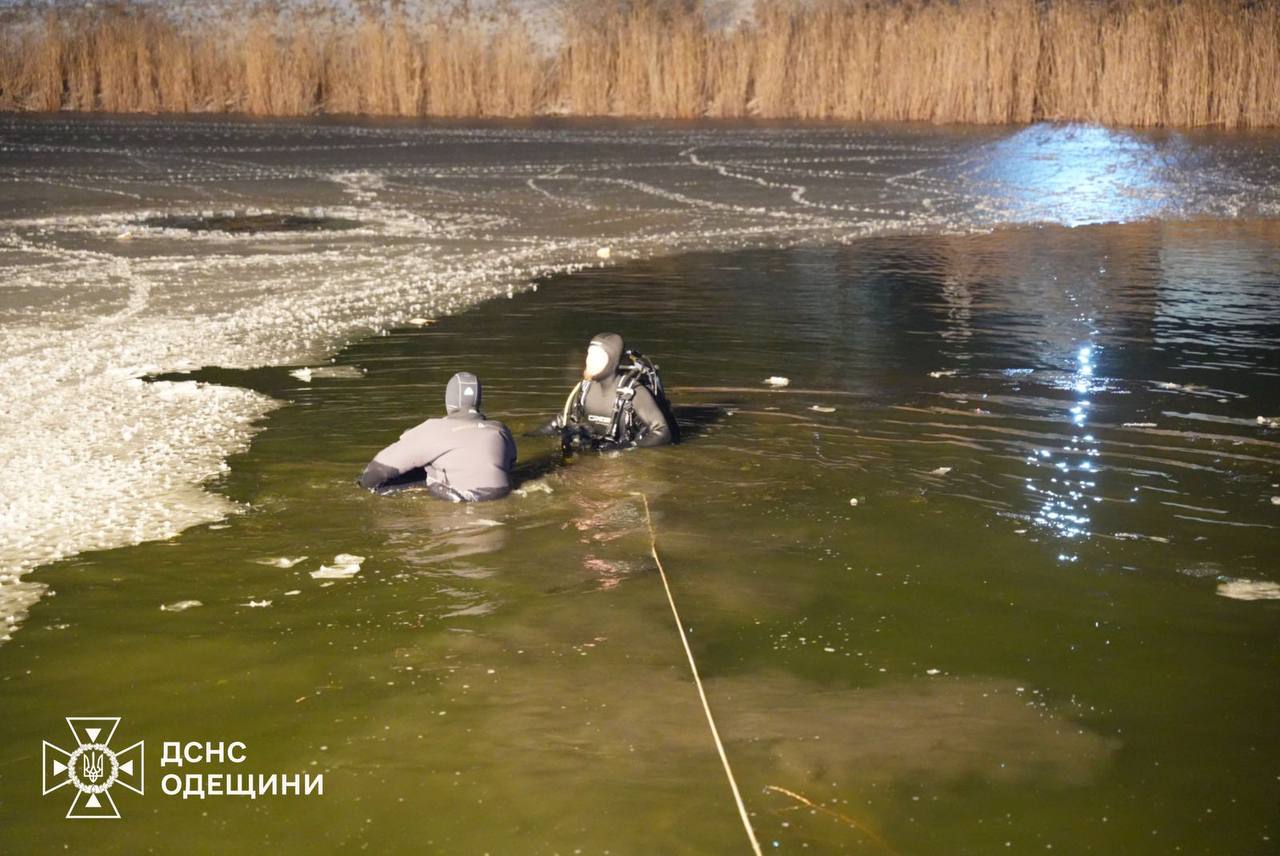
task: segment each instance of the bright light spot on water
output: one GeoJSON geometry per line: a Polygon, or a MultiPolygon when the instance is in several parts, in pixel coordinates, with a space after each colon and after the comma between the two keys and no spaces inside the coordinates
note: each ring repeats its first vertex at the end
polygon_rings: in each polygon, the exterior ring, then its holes
{"type": "MultiPolygon", "coordinates": [[[[978,176],[1000,181],[1020,205],[1020,215],[1032,219],[1053,219],[1071,226],[1099,222],[1123,222],[1150,216],[1168,208],[1177,197],[1177,189],[1165,174],[1163,152],[1151,140],[1133,132],[1077,125],[1057,126],[1031,126],[989,147],[989,158],[978,176]]],[[[1099,265],[1099,275],[1106,275],[1106,265],[1099,265]]]]}
{"type": "MultiPolygon", "coordinates": [[[[1039,513],[1035,520],[1037,524],[1048,527],[1061,537],[1070,539],[1089,535],[1091,518],[1079,513],[1081,503],[1090,502],[1083,489],[1095,487],[1095,483],[1082,481],[1073,484],[1071,480],[1050,476],[1048,486],[1042,490],[1028,481],[1028,488],[1042,495],[1039,513]]],[[[1093,386],[1095,346],[1090,343],[1076,347],[1076,369],[1067,387],[1076,394],[1077,400],[1068,408],[1069,422],[1073,428],[1082,428],[1086,423],[1091,402],[1086,396],[1092,392],[1093,386]]],[[[1062,446],[1063,460],[1052,462],[1053,469],[1060,473],[1069,473],[1074,468],[1091,474],[1095,468],[1089,459],[1100,455],[1097,438],[1090,432],[1072,435],[1070,444],[1062,446]],[[1083,458],[1073,467],[1072,457],[1083,458]]],[[[1034,466],[1039,466],[1042,459],[1050,459],[1047,450],[1037,450],[1037,456],[1027,459],[1034,466]]],[[[1059,558],[1064,561],[1076,561],[1079,556],[1062,554],[1059,558]]]]}

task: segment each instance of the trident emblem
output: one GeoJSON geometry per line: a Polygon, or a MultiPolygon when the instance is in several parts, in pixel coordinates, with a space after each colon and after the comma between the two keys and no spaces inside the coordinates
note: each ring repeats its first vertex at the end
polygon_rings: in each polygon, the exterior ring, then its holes
{"type": "Polygon", "coordinates": [[[96,783],[98,779],[102,777],[103,770],[104,754],[100,752],[96,754],[92,752],[87,752],[82,756],[83,770],[83,775],[91,784],[96,783]]]}
{"type": "Polygon", "coordinates": [[[109,791],[115,784],[139,794],[144,793],[144,746],[142,740],[116,753],[109,745],[120,721],[120,717],[67,717],[66,721],[76,742],[76,748],[69,752],[48,741],[43,741],[43,794],[48,794],[69,784],[77,791],[66,817],[73,819],[102,819],[119,818],[120,814],[109,791]]]}

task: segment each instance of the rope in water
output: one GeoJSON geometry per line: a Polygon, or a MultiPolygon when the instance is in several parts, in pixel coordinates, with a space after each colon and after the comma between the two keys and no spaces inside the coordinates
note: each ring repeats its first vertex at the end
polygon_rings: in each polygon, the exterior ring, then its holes
{"type": "Polygon", "coordinates": [[[651,543],[651,554],[658,568],[660,576],[689,664],[708,724],[727,778],[743,825],[755,856],[761,856],[762,851],[743,801],[715,722],[684,627],[677,609],[665,571],[657,550],[655,530],[647,497],[643,492],[633,493],[642,499],[651,543]]]}

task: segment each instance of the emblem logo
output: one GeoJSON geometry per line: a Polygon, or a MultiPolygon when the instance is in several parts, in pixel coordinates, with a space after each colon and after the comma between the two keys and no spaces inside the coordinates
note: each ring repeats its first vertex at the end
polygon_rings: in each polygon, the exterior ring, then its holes
{"type": "Polygon", "coordinates": [[[140,741],[118,752],[109,747],[121,717],[67,717],[66,721],[76,742],[76,748],[69,752],[48,741],[43,741],[43,794],[46,795],[67,785],[73,785],[76,793],[66,816],[71,819],[113,819],[121,817],[109,790],[116,785],[139,794],[144,794],[144,742],[140,741]]]}

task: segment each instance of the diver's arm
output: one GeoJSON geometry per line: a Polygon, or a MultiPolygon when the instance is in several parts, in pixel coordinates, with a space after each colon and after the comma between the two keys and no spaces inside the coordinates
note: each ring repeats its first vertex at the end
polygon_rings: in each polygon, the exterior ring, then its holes
{"type": "Polygon", "coordinates": [[[442,433],[447,430],[441,426],[433,424],[441,420],[430,420],[402,435],[401,439],[381,450],[365,468],[357,483],[367,489],[375,489],[389,480],[418,467],[425,467],[447,450],[442,433]]]}
{"type": "Polygon", "coordinates": [[[577,405],[582,387],[582,383],[576,383],[570,390],[561,412],[552,417],[548,422],[541,426],[526,432],[525,435],[530,437],[563,435],[564,429],[578,424],[577,405]]]}
{"type": "Polygon", "coordinates": [[[652,447],[672,443],[673,433],[665,415],[650,392],[645,388],[637,385],[632,404],[637,425],[640,430],[634,444],[641,447],[652,447]]]}
{"type": "Polygon", "coordinates": [[[357,482],[362,488],[373,490],[402,473],[394,467],[380,463],[376,458],[365,467],[357,482]]]}
{"type": "Polygon", "coordinates": [[[517,460],[518,453],[515,441],[509,429],[503,424],[501,431],[504,444],[504,469],[508,474],[512,471],[517,460]]]}
{"type": "Polygon", "coordinates": [[[546,423],[538,427],[524,432],[522,436],[529,437],[547,437],[554,436],[560,433],[561,429],[560,421],[561,417],[557,414],[546,423]]]}

